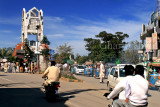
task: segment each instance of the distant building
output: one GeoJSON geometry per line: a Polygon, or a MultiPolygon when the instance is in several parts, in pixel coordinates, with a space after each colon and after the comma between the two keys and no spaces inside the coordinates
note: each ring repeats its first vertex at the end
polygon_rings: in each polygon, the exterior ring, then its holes
{"type": "Polygon", "coordinates": [[[145,62],[150,60],[157,61],[159,58],[160,60],[160,0],[157,0],[157,11],[155,12],[156,11],[152,12],[152,14],[150,16],[150,20],[146,26],[143,23],[142,26],[142,32],[140,36],[141,41],[142,39],[142,45],[143,43],[144,47],[140,52],[139,50],[139,54],[141,54],[141,55],[140,59],[145,62]]]}

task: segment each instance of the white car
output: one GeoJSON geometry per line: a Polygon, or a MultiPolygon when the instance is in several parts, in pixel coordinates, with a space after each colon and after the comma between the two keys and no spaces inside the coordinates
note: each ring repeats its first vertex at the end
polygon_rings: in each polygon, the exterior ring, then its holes
{"type": "Polygon", "coordinates": [[[84,66],[80,65],[75,68],[75,73],[78,74],[84,74],[84,66]]]}
{"type": "Polygon", "coordinates": [[[108,90],[110,90],[114,88],[118,83],[118,82],[124,78],[125,77],[125,73],[124,66],[116,66],[112,67],[112,68],[109,73],[107,82],[107,86],[108,90]]]}

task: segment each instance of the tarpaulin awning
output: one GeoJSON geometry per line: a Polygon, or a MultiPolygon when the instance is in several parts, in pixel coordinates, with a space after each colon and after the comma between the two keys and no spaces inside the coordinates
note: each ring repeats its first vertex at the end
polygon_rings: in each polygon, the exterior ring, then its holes
{"type": "Polygon", "coordinates": [[[74,60],[67,60],[67,64],[74,64],[74,60]]]}
{"type": "Polygon", "coordinates": [[[85,65],[92,65],[94,63],[90,62],[86,62],[85,65]]]}

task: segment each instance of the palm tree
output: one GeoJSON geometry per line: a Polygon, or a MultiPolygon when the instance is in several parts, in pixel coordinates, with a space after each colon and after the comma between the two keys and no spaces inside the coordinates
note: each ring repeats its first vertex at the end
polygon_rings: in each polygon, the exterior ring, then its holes
{"type": "Polygon", "coordinates": [[[50,45],[50,41],[48,39],[46,35],[44,35],[42,40],[41,43],[41,44],[50,45]]]}
{"type": "Polygon", "coordinates": [[[0,58],[2,58],[2,59],[8,56],[7,48],[0,48],[0,58]]]}
{"type": "Polygon", "coordinates": [[[0,58],[3,58],[1,59],[12,57],[12,56],[14,49],[10,47],[6,48],[0,48],[0,58]]]}

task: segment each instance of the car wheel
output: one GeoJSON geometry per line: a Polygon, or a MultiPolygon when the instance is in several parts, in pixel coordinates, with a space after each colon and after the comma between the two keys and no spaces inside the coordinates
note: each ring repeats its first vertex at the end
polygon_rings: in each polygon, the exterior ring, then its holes
{"type": "Polygon", "coordinates": [[[108,80],[107,85],[107,89],[108,91],[112,91],[112,89],[108,80]]]}

